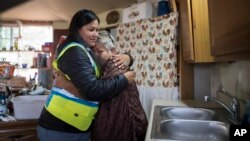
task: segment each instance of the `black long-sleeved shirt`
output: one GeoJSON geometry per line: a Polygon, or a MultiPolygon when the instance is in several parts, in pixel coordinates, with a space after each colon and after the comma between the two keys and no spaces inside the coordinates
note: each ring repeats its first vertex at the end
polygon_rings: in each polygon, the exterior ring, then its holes
{"type": "MultiPolygon", "coordinates": [[[[96,77],[94,69],[87,55],[84,50],[79,47],[75,46],[76,47],[69,48],[58,61],[58,66],[61,71],[66,74],[70,77],[71,81],[79,91],[81,95],[87,99],[85,100],[95,101],[99,101],[109,99],[114,96],[119,94],[122,91],[128,86],[128,82],[123,74],[118,75],[111,79],[101,79],[96,77]]],[[[67,132],[83,132],[70,125],[55,117],[51,114],[44,108],[39,119],[38,124],[43,127],[48,129],[67,132]]],[[[57,49],[57,51],[59,54],[68,42],[66,42],[57,49]]],[[[90,52],[91,55],[95,55],[90,52]]],[[[92,57],[95,58],[95,56],[92,57]]]]}
{"type": "Polygon", "coordinates": [[[113,96],[117,95],[123,90],[127,87],[128,83],[127,80],[123,74],[119,75],[118,75],[112,79],[100,79],[95,76],[95,71],[86,53],[79,47],[73,47],[69,49],[68,49],[63,56],[63,57],[58,60],[58,65],[61,71],[69,76],[72,82],[84,97],[91,101],[99,101],[109,99],[113,96]]]}

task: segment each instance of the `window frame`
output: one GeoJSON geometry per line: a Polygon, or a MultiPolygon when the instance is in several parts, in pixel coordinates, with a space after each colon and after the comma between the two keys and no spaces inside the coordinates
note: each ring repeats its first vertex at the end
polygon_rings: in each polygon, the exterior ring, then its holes
{"type": "Polygon", "coordinates": [[[8,27],[6,28],[10,27],[11,28],[11,32],[13,32],[8,36],[10,37],[2,37],[0,34],[0,40],[3,41],[7,39],[9,39],[9,41],[5,41],[8,43],[4,43],[6,44],[0,42],[0,50],[3,50],[4,46],[6,50],[11,50],[11,46],[12,48],[14,45],[15,38],[16,39],[22,39],[23,34],[22,31],[25,26],[51,26],[52,28],[52,41],[50,42],[53,42],[53,22],[39,21],[0,21],[0,27],[8,27]],[[19,28],[18,31],[18,36],[16,37],[14,37],[14,29],[12,28],[17,28],[15,27],[19,28]]]}

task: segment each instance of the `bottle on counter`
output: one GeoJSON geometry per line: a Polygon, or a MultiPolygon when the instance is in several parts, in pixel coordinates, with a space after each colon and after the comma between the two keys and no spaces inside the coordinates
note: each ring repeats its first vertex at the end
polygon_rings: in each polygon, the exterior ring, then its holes
{"type": "Polygon", "coordinates": [[[15,50],[19,50],[19,42],[18,44],[19,40],[18,38],[15,38],[14,43],[14,48],[15,50]]]}

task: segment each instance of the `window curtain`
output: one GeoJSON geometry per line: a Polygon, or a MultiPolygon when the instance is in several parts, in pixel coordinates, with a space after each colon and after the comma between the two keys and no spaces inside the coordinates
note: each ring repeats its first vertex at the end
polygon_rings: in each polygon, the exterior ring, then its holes
{"type": "Polygon", "coordinates": [[[174,12],[159,17],[147,19],[143,19],[133,22],[126,23],[120,24],[117,28],[117,34],[116,50],[123,53],[125,52],[130,53],[134,60],[134,62],[131,68],[136,72],[136,81],[137,85],[140,95],[140,100],[148,118],[149,116],[153,99],[171,99],[175,100],[178,99],[177,72],[177,57],[176,46],[177,38],[178,12],[174,12]]]}

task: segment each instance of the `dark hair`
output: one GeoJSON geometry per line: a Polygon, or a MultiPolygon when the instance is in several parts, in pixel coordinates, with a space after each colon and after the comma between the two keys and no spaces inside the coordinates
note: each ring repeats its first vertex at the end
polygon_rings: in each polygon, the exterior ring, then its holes
{"type": "Polygon", "coordinates": [[[98,23],[100,23],[100,21],[98,17],[93,11],[85,9],[84,9],[82,10],[81,10],[76,13],[75,14],[71,20],[69,28],[69,33],[67,38],[68,40],[72,40],[76,42],[85,44],[85,40],[84,42],[83,40],[80,36],[79,32],[77,31],[80,29],[84,26],[90,23],[95,20],[98,20],[98,23]]]}

